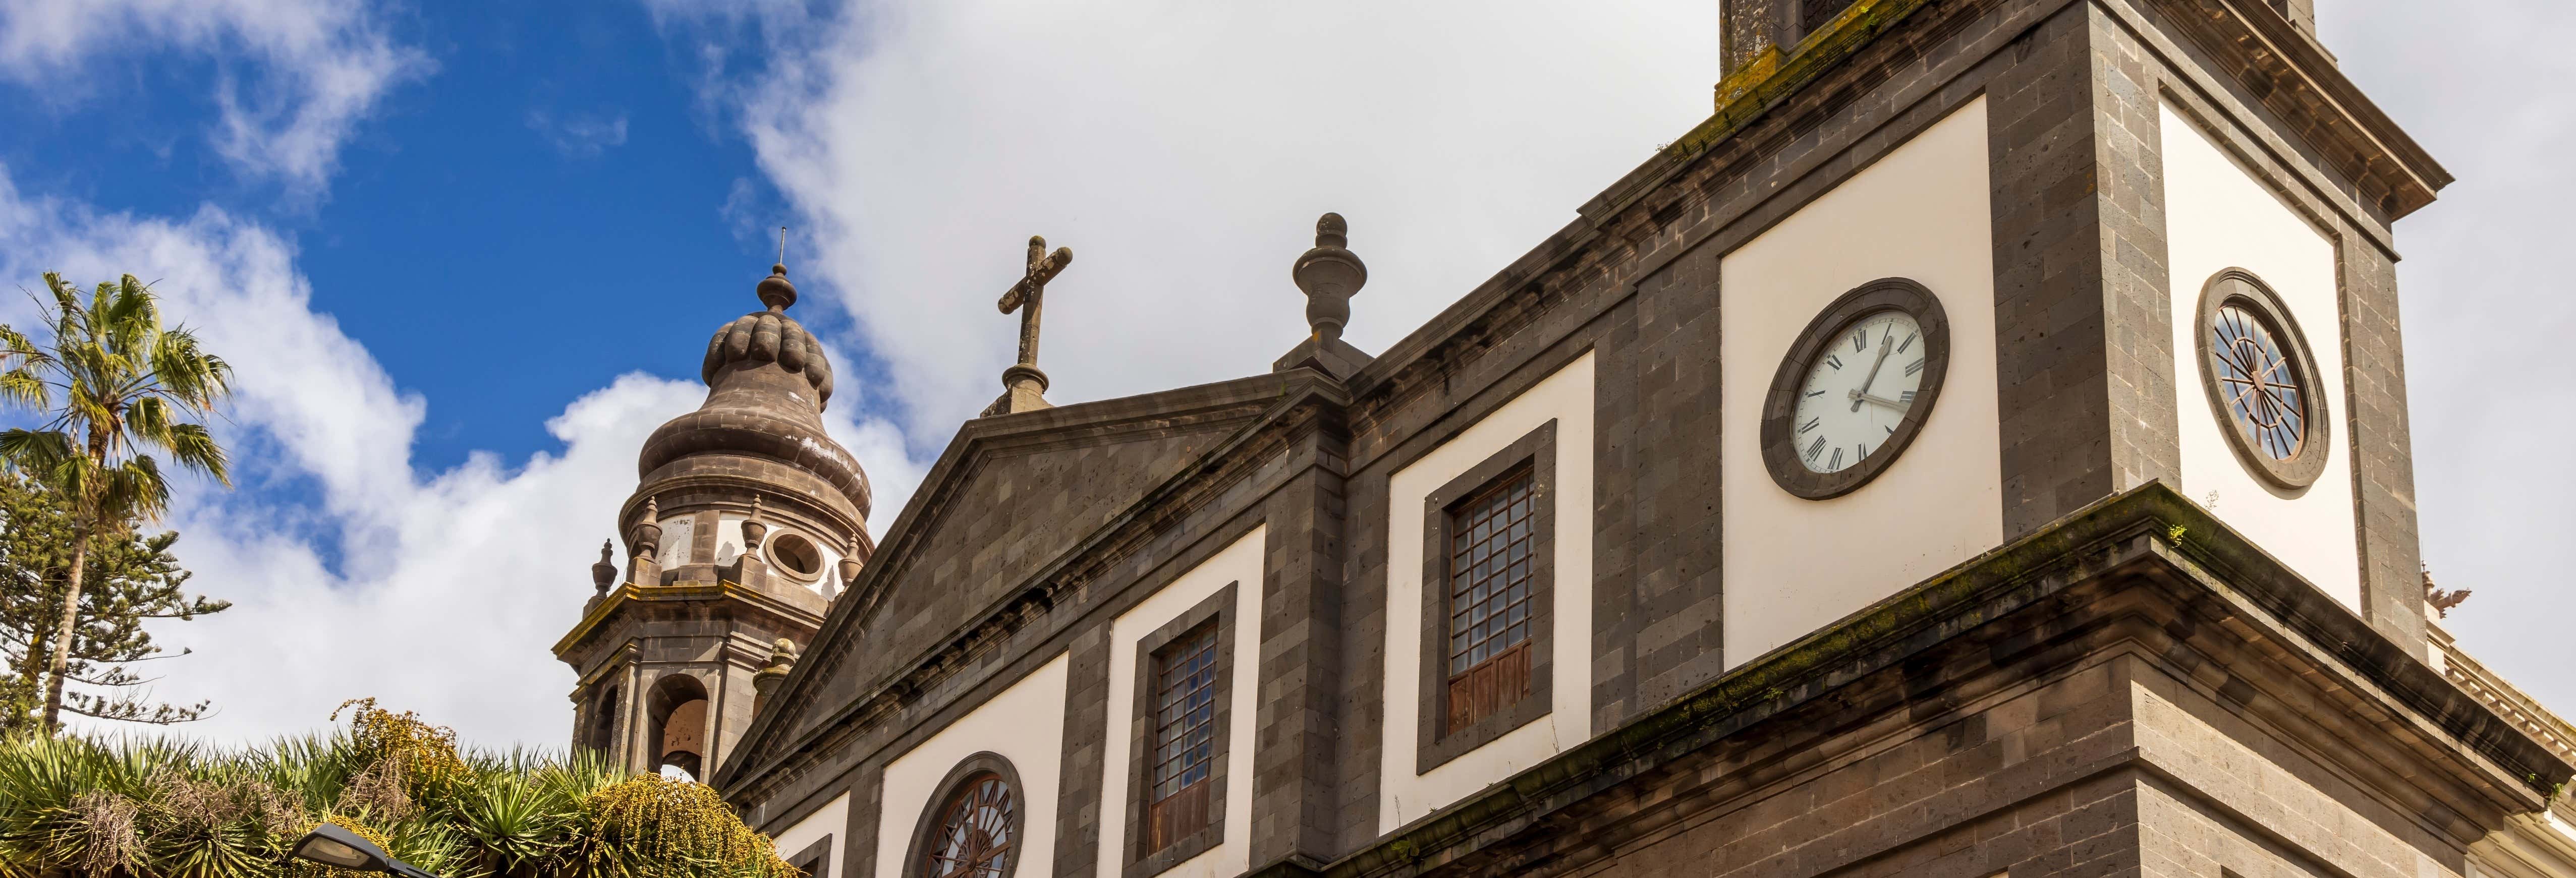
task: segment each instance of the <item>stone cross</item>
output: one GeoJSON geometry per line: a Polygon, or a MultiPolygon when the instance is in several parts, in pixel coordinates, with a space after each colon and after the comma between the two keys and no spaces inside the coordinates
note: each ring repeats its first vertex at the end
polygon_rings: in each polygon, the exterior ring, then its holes
{"type": "Polygon", "coordinates": [[[1002,296],[998,303],[999,312],[1007,314],[1023,307],[1017,364],[1032,367],[1036,365],[1040,326],[1040,315],[1044,286],[1073,261],[1070,248],[1059,248],[1052,254],[1046,253],[1044,237],[1032,236],[1028,245],[1024,276],[1002,296]]]}
{"type": "Polygon", "coordinates": [[[999,312],[1006,314],[1019,310],[1021,322],[1017,363],[1004,372],[1005,393],[983,413],[989,415],[1033,410],[1049,406],[1042,395],[1048,384],[1045,374],[1036,367],[1044,286],[1073,261],[1070,248],[1058,248],[1051,254],[1047,253],[1043,236],[1032,236],[1029,242],[1023,277],[1003,294],[998,303],[999,312]]]}

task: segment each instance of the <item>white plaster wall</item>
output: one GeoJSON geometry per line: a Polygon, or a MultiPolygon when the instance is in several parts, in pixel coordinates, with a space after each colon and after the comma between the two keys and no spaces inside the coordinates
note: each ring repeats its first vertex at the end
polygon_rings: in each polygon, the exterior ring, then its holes
{"type": "Polygon", "coordinates": [[[714,563],[720,565],[730,564],[741,555],[743,542],[742,525],[748,518],[744,514],[720,513],[718,517],[714,563]]]}
{"type": "Polygon", "coordinates": [[[941,782],[961,761],[979,752],[992,752],[1010,761],[1020,779],[1017,806],[1023,817],[1017,874],[1044,875],[1051,869],[1062,756],[1061,752],[1067,699],[1067,658],[1060,655],[887,765],[884,771],[875,863],[879,878],[899,878],[913,832],[941,782]]]}
{"type": "Polygon", "coordinates": [[[1099,875],[1112,876],[1122,873],[1126,822],[1137,648],[1144,636],[1171,622],[1232,582],[1236,585],[1227,762],[1228,777],[1222,842],[1160,874],[1161,878],[1219,878],[1249,871],[1254,749],[1258,704],[1259,622],[1266,527],[1258,527],[1113,621],[1107,698],[1108,710],[1098,848],[1099,875]]]}
{"type": "Polygon", "coordinates": [[[848,841],[844,836],[848,823],[850,795],[844,792],[802,820],[774,836],[775,848],[780,857],[794,856],[824,836],[835,836],[833,843],[827,848],[826,861],[830,875],[841,876],[842,852],[848,841]]]}
{"type": "Polygon", "coordinates": [[[664,569],[690,564],[694,533],[694,519],[686,514],[664,519],[659,522],[662,531],[661,544],[657,553],[657,559],[664,569]]]}
{"type": "Polygon", "coordinates": [[[2235,162],[2191,122],[2167,106],[2160,111],[2183,491],[2319,588],[2357,610],[2360,602],[2359,553],[2352,490],[2335,245],[2235,162]],[[2250,270],[2274,290],[2300,327],[2319,371],[2331,432],[2326,469],[2313,484],[2298,492],[2284,492],[2255,477],[2233,453],[2203,388],[2196,327],[2202,286],[2216,273],[2231,266],[2250,270]]]}
{"type": "Polygon", "coordinates": [[[1391,477],[1388,599],[1379,829],[1389,831],[1586,740],[1590,733],[1592,593],[1592,524],[1595,355],[1589,351],[1391,477]],[[1417,773],[1420,682],[1424,504],[1429,494],[1551,419],[1556,421],[1555,569],[1553,587],[1552,704],[1550,714],[1425,773],[1417,773]]]}
{"type": "Polygon", "coordinates": [[[1980,97],[1722,259],[1720,274],[1722,385],[1721,449],[1724,663],[1734,668],[1999,544],[2003,535],[1986,106],[1980,97]],[[1825,501],[1803,500],[1780,489],[1765,467],[1760,448],[1761,407],[1777,368],[1798,334],[1833,301],[1860,284],[1886,277],[1911,277],[1939,298],[1950,325],[1950,362],[1941,394],[1915,441],[1888,470],[1855,492],[1825,501]]]}

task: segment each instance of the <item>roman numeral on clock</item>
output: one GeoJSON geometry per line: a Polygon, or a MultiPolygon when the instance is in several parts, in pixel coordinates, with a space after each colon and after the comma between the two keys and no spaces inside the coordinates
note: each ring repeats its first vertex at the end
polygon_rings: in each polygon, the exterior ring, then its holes
{"type": "Polygon", "coordinates": [[[1811,463],[1818,458],[1828,443],[1825,437],[1819,436],[1804,452],[1804,459],[1811,463]]]}
{"type": "Polygon", "coordinates": [[[1904,370],[1904,375],[1911,376],[1917,374],[1923,369],[1925,362],[1923,359],[1918,359],[1907,365],[1904,370]]]}
{"type": "Polygon", "coordinates": [[[1828,365],[1839,371],[1843,366],[1837,355],[1829,355],[1827,358],[1828,365]]]}
{"type": "Polygon", "coordinates": [[[1915,399],[1918,391],[1902,391],[1899,396],[1899,403],[1911,404],[1915,399]]]}
{"type": "Polygon", "coordinates": [[[1913,342],[1919,337],[1919,333],[1911,334],[1900,344],[1895,348],[1895,352],[1901,353],[1906,352],[1913,342]]]}
{"type": "Polygon", "coordinates": [[[1838,469],[1842,466],[1843,449],[1839,448],[1835,448],[1828,466],[1830,468],[1838,469]]]}
{"type": "Polygon", "coordinates": [[[1821,423],[1821,417],[1811,419],[1798,427],[1798,432],[1803,434],[1811,431],[1821,423]]]}
{"type": "Polygon", "coordinates": [[[1865,350],[1866,344],[1866,327],[1855,329],[1852,338],[1856,352],[1865,350]]]}

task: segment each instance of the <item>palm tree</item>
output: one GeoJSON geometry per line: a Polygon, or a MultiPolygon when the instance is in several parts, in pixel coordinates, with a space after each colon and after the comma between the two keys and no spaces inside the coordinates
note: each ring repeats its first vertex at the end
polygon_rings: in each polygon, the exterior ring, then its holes
{"type": "Polygon", "coordinates": [[[652,774],[628,776],[597,753],[548,751],[493,752],[459,747],[451,730],[363,699],[349,703],[351,726],[250,747],[219,746],[179,739],[0,736],[0,878],[368,878],[284,860],[293,841],[324,819],[349,828],[414,866],[454,878],[803,878],[776,855],[774,840],[748,827],[711,787],[652,774]]]}
{"type": "Polygon", "coordinates": [[[232,370],[223,359],[200,349],[197,338],[184,327],[164,329],[153,293],[132,275],[97,286],[88,303],[55,272],[42,275],[55,304],[39,303],[52,333],[50,347],[41,347],[12,327],[0,324],[0,361],[10,368],[0,375],[0,400],[32,408],[45,418],[39,428],[0,430],[0,462],[26,473],[62,498],[72,513],[75,539],[61,619],[52,638],[43,720],[45,729],[57,730],[88,551],[93,536],[124,532],[140,522],[156,520],[167,508],[170,491],[159,464],[147,451],[164,451],[181,466],[228,484],[225,455],[199,420],[227,393],[232,370]]]}

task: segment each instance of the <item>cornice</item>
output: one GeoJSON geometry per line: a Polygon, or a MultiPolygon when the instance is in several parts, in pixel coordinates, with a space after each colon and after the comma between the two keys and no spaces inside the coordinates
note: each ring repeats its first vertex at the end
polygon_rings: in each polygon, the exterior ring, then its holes
{"type": "Polygon", "coordinates": [[[595,631],[605,625],[611,617],[630,605],[642,606],[661,604],[726,602],[737,604],[785,623],[807,627],[819,624],[821,616],[731,580],[715,582],[686,582],[655,586],[640,586],[633,583],[622,584],[603,599],[551,648],[558,660],[568,660],[567,656],[595,631]]]}
{"type": "Polygon", "coordinates": [[[2250,92],[2282,119],[2313,126],[2283,133],[2303,140],[2360,189],[2365,201],[2384,213],[2384,221],[2393,222],[2432,202],[2455,178],[2341,72],[2333,58],[2286,19],[2254,0],[2138,0],[2170,14],[2194,44],[2221,61],[2235,66],[2250,92]]]}
{"type": "MultiPolygon", "coordinates": [[[[1614,787],[1676,775],[1681,762],[1794,710],[1834,711],[1867,701],[1843,693],[1884,673],[1920,674],[1927,660],[2007,660],[2070,637],[2074,626],[2057,618],[2093,614],[2095,625],[2116,635],[2105,648],[2153,658],[2179,647],[2237,649],[2236,662],[2218,666],[2261,678],[2258,687],[2307,687],[2302,698],[2332,705],[2389,731],[2367,741],[2329,742],[2342,758],[2404,761],[2371,769],[2380,780],[2413,788],[2427,801],[2462,795],[2505,814],[2539,811],[2576,769],[2548,751],[2204,511],[2159,481],[2111,497],[1730,671],[1650,713],[1456,802],[1329,864],[1277,862],[1254,875],[1364,877],[1423,874],[1442,867],[1511,872],[1507,861],[1473,859],[1546,821],[1576,821],[1592,851],[1609,851],[1639,827],[1587,816],[1614,787]],[[2159,621],[2179,616],[2209,632],[2198,639],[2159,621]],[[1985,627],[2020,615],[2036,618],[2001,629],[1985,627]],[[1982,627],[1991,641],[1970,643],[1969,635],[1982,627]]],[[[2288,728],[2303,721],[2295,705],[2257,695],[2239,703],[2251,713],[2288,728]]],[[[2133,751],[2123,764],[2162,773],[2151,756],[2133,751]]],[[[1643,823],[1659,825],[1679,815],[1659,814],[1643,823]]]]}

